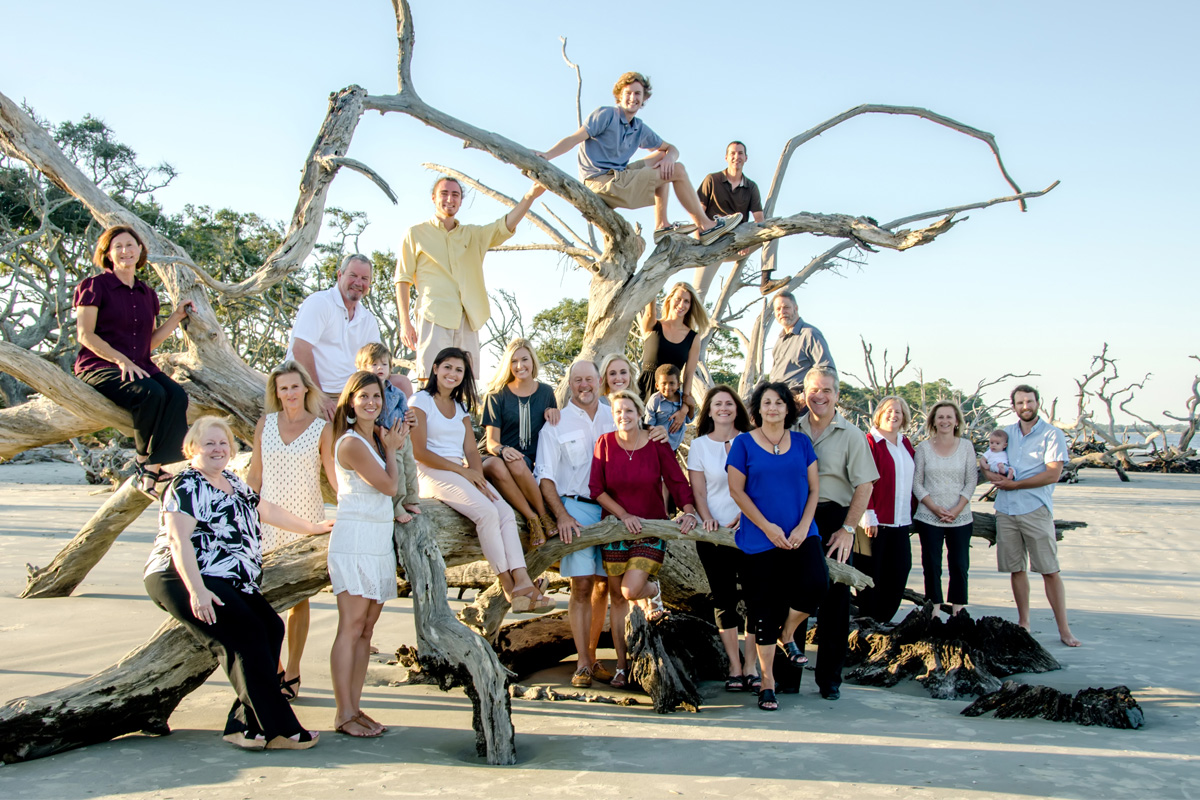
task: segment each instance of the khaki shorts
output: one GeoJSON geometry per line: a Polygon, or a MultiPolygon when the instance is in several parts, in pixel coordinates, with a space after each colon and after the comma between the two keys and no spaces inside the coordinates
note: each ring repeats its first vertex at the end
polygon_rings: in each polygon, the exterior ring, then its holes
{"type": "Polygon", "coordinates": [[[655,190],[664,183],[657,169],[649,168],[644,160],[630,163],[625,170],[608,173],[592,179],[585,180],[585,185],[602,198],[610,208],[636,209],[653,205],[655,200],[655,190]]]}
{"type": "Polygon", "coordinates": [[[1004,573],[1024,572],[1027,568],[1026,564],[1027,558],[1030,570],[1040,574],[1052,574],[1060,571],[1057,555],[1056,537],[1052,514],[1048,508],[1042,506],[1038,510],[1020,515],[996,514],[996,542],[998,571],[1004,573]]]}
{"type": "Polygon", "coordinates": [[[426,381],[431,373],[433,362],[440,351],[448,347],[456,347],[466,351],[472,360],[472,370],[476,379],[479,380],[479,370],[480,348],[478,332],[471,329],[464,313],[460,326],[456,329],[445,328],[425,319],[419,319],[416,359],[420,373],[419,380],[426,381]]]}

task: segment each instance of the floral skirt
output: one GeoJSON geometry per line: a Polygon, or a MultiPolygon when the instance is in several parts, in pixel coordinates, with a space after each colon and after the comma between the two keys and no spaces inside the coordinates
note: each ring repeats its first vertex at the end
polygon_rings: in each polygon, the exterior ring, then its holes
{"type": "Polygon", "coordinates": [[[602,555],[605,572],[610,576],[620,576],[630,569],[639,569],[647,572],[651,576],[657,575],[665,559],[665,541],[654,536],[636,539],[609,543],[602,546],[602,555]]]}

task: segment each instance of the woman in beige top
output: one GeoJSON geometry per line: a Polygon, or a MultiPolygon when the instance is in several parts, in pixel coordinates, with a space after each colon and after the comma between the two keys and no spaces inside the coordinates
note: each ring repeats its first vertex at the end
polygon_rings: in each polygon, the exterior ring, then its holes
{"type": "Polygon", "coordinates": [[[953,401],[943,400],[935,404],[929,412],[926,423],[930,436],[918,445],[915,452],[913,494],[920,503],[912,521],[921,543],[926,599],[934,604],[934,616],[944,601],[941,585],[942,550],[944,541],[948,557],[949,582],[947,596],[955,615],[968,604],[969,546],[973,528],[970,500],[977,484],[976,454],[970,441],[961,436],[965,423],[961,410],[953,401]]]}

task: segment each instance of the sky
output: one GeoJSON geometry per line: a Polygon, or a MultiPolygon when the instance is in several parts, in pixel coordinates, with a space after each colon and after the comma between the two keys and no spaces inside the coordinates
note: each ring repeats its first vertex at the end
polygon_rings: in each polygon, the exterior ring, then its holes
{"type": "MultiPolygon", "coordinates": [[[[842,373],[863,376],[862,340],[894,361],[909,347],[913,366],[900,378],[945,378],[965,389],[1002,374],[1031,371],[1047,400],[1059,397],[1060,417],[1073,418],[1075,383],[1106,342],[1124,381],[1153,376],[1132,407],[1146,417],[1182,412],[1198,363],[1196,255],[1186,240],[1200,214],[1193,140],[1200,122],[1195,39],[1200,3],[982,3],[808,2],[609,4],[417,1],[413,78],[420,96],[443,111],[542,151],[575,128],[575,75],[562,61],[559,37],[583,72],[583,113],[612,102],[611,83],[627,69],[649,74],[654,95],[639,116],[676,147],[694,179],[723,167],[723,147],[733,138],[748,145],[747,172],[765,191],[786,140],[861,102],[922,106],[995,134],[1008,170],[1024,191],[1062,183],[1022,214],[1014,203],[980,211],[927,247],[871,255],[863,266],[816,275],[798,291],[802,316],[825,333],[842,373]]],[[[325,113],[328,93],[355,83],[378,95],[396,91],[396,43],[393,10],[386,0],[169,3],[115,0],[102,6],[67,0],[52,5],[1,0],[0,90],[55,122],[98,115],[147,163],[170,162],[180,176],[156,196],[171,213],[192,202],[289,219],[303,163],[325,113]]],[[[985,144],[921,120],[877,115],[847,122],[805,145],[792,159],[776,211],[842,213],[886,219],[1010,194],[985,144]]],[[[407,227],[430,216],[428,161],[453,166],[514,197],[528,186],[516,170],[404,115],[365,114],[348,153],[381,173],[401,198],[395,207],[366,178],[343,170],[329,194],[329,205],[368,213],[360,250],[395,249],[407,227]]],[[[490,290],[509,289],[520,299],[525,323],[564,297],[586,297],[588,277],[551,254],[494,253],[485,265],[490,290]]],[[[781,265],[797,269],[833,242],[797,235],[781,246],[781,265]]],[[[487,223],[506,211],[487,197],[469,196],[460,219],[487,223]]],[[[513,243],[546,241],[526,221],[513,243]]],[[[548,195],[550,206],[576,226],[569,204],[548,195]]],[[[652,212],[622,212],[649,230],[652,212]]],[[[574,175],[574,153],[554,163],[574,175]]],[[[390,276],[377,276],[376,291],[391,291],[390,276]]],[[[672,200],[672,219],[685,216],[672,200]]]]}

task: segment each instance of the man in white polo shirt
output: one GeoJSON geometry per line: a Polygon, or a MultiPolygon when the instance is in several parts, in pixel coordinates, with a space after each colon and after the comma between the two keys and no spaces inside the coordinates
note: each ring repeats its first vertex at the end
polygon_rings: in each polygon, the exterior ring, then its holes
{"type": "Polygon", "coordinates": [[[1068,646],[1077,647],[1081,643],[1071,632],[1068,622],[1064,586],[1057,557],[1056,535],[1053,516],[1053,490],[1070,455],[1063,432],[1039,417],[1039,394],[1034,387],[1022,383],[1011,392],[1010,401],[1019,421],[1006,429],[1008,436],[1007,456],[1014,478],[984,470],[985,477],[999,489],[995,502],[996,520],[996,551],[999,572],[1009,572],[1011,585],[1018,612],[1018,625],[1030,630],[1030,588],[1027,570],[1042,574],[1046,596],[1054,614],[1061,641],[1068,646]]]}
{"type": "Polygon", "coordinates": [[[358,350],[364,345],[382,341],[378,322],[370,311],[360,302],[369,290],[372,278],[372,264],[366,256],[359,254],[345,256],[338,270],[335,286],[312,294],[302,302],[293,325],[286,358],[299,362],[325,394],[322,405],[324,418],[331,420],[338,396],[355,370],[355,360],[358,350]]]}

